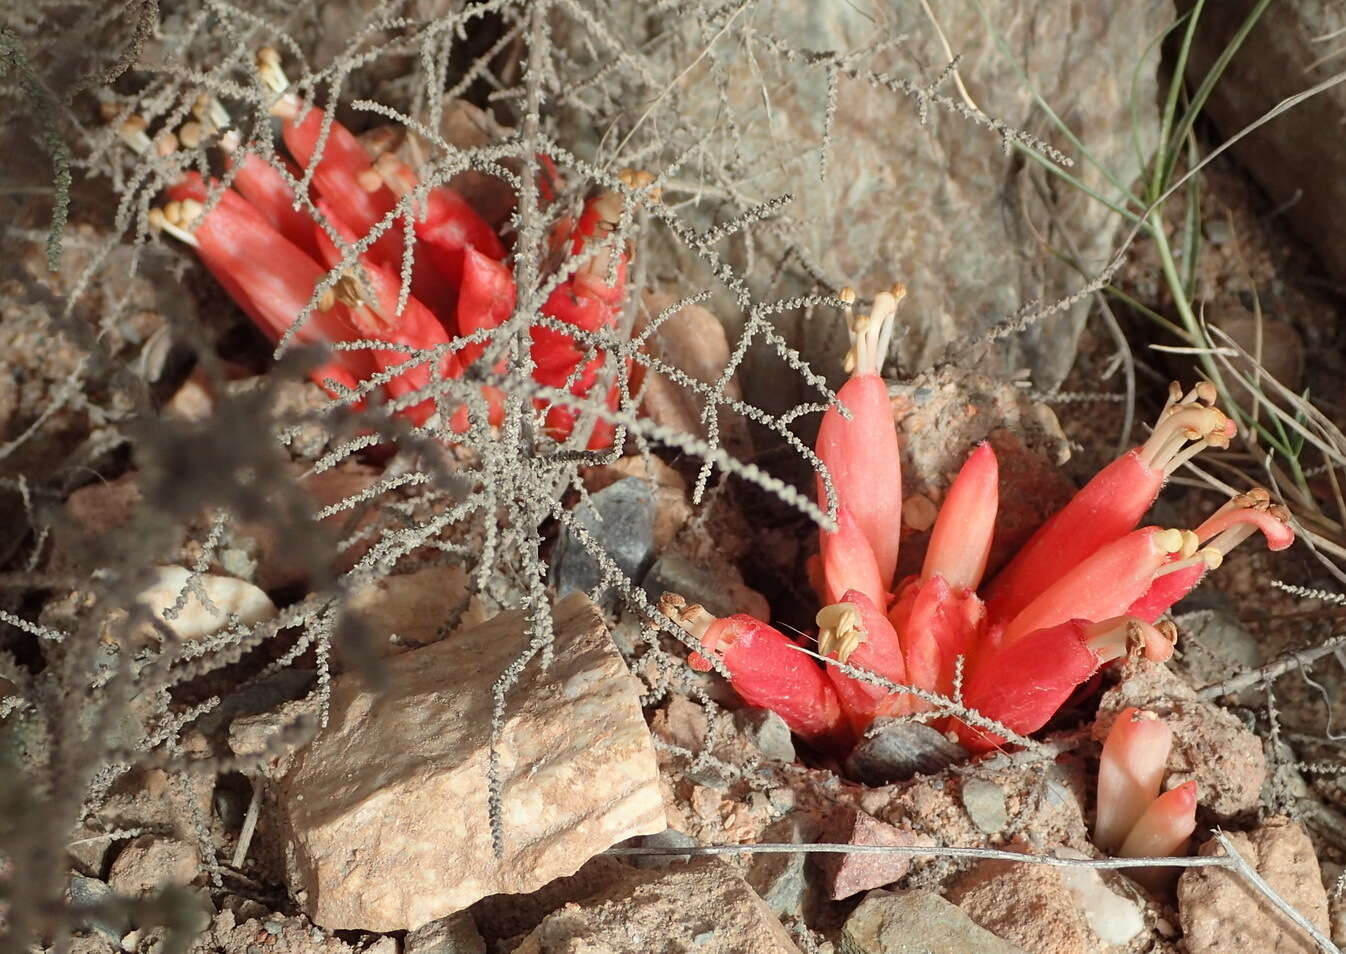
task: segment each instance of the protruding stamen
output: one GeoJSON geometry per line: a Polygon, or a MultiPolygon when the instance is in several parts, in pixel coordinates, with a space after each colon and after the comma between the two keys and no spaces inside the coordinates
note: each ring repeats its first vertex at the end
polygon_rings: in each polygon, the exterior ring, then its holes
{"type": "Polygon", "coordinates": [[[193,247],[197,247],[198,243],[195,237],[175,222],[170,221],[164,209],[156,207],[149,209],[148,220],[150,228],[157,231],[161,230],[171,235],[175,238],[193,247]]]}
{"type": "Polygon", "coordinates": [[[148,122],[140,115],[131,115],[118,126],[117,135],[123,142],[138,153],[147,153],[153,149],[154,144],[147,133],[148,122]]]}
{"type": "Polygon", "coordinates": [[[274,48],[267,46],[259,49],[256,54],[255,62],[259,78],[272,92],[277,93],[283,92],[290,84],[281,65],[280,53],[274,48]]]}
{"type": "Polygon", "coordinates": [[[1125,655],[1134,647],[1142,650],[1146,658],[1152,661],[1161,662],[1172,656],[1174,640],[1167,638],[1159,628],[1132,616],[1121,616],[1091,624],[1085,630],[1085,641],[1090,650],[1104,663],[1125,655]]]}
{"type": "Polygon", "coordinates": [[[627,169],[620,170],[618,177],[621,182],[632,190],[646,190],[653,200],[659,201],[663,195],[660,188],[649,188],[658,177],[646,170],[627,169]]]}
{"type": "Polygon", "coordinates": [[[1203,564],[1208,571],[1218,569],[1223,561],[1223,554],[1219,551],[1212,547],[1205,547],[1186,555],[1179,559],[1164,565],[1154,575],[1155,579],[1183,570],[1203,564]]]}
{"type": "Polygon", "coordinates": [[[263,47],[257,51],[255,62],[259,78],[267,89],[276,94],[283,94],[271,108],[271,114],[284,118],[292,118],[298,112],[299,100],[293,93],[286,92],[290,84],[281,64],[279,52],[271,47],[263,47]]]}
{"type": "Polygon", "coordinates": [[[1231,421],[1221,412],[1209,403],[1215,396],[1213,387],[1202,381],[1178,402],[1173,401],[1177,390],[1171,385],[1168,401],[1150,437],[1140,449],[1141,460],[1149,467],[1170,473],[1208,446],[1227,447],[1231,436],[1230,429],[1231,421]]]}
{"type": "Polygon", "coordinates": [[[688,605],[684,597],[672,592],[663,594],[659,602],[659,609],[686,633],[700,641],[717,619],[699,604],[688,605]]]}
{"type": "MultiPolygon", "coordinates": [[[[852,345],[844,361],[844,369],[852,375],[877,374],[880,370],[891,340],[897,308],[906,295],[905,286],[898,282],[890,289],[875,296],[870,315],[853,316],[849,301],[846,306],[846,317],[852,345]]],[[[850,292],[852,302],[855,292],[844,288],[842,292],[850,292]]]]}
{"type": "Polygon", "coordinates": [[[1223,557],[1256,532],[1262,532],[1271,551],[1283,550],[1293,543],[1294,533],[1289,524],[1290,513],[1283,506],[1270,503],[1270,495],[1262,488],[1255,488],[1249,492],[1235,496],[1198,527],[1196,533],[1209,549],[1217,552],[1223,557]]]}
{"type": "Polygon", "coordinates": [[[818,637],[818,650],[821,655],[835,657],[839,662],[846,663],[849,657],[866,639],[858,609],[851,603],[839,603],[823,608],[816,616],[816,622],[820,629],[818,637]]]}
{"type": "MultiPolygon", "coordinates": [[[[227,110],[212,96],[207,93],[202,93],[193,104],[192,111],[203,129],[212,131],[227,129],[231,124],[232,120],[227,110]]],[[[277,55],[276,60],[278,70],[279,59],[277,55]]]]}

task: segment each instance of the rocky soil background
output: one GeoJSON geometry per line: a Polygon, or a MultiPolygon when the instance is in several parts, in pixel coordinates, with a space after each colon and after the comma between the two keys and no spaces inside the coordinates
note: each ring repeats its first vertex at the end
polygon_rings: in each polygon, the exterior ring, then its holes
{"type": "MultiPolygon", "coordinates": [[[[1042,749],[970,759],[937,734],[890,725],[843,766],[796,744],[779,715],[744,707],[719,677],[687,668],[687,647],[651,610],[663,591],[808,631],[814,609],[803,567],[814,546],[808,444],[846,341],[831,298],[845,284],[869,294],[900,277],[911,290],[887,372],[905,457],[904,561],[918,562],[938,502],[971,445],[992,442],[1005,480],[992,564],[1002,560],[1097,467],[1140,438],[1171,376],[1192,377],[1194,357],[1141,314],[1174,307],[1157,243],[1141,235],[1109,270],[1127,227],[1096,193],[1145,175],[1189,2],[807,3],[453,2],[147,3],[99,13],[53,1],[6,12],[0,48],[12,142],[0,192],[6,250],[0,268],[0,866],[0,934],[6,950],[372,954],[687,952],[1309,952],[1346,944],[1346,789],[1342,786],[1345,583],[1327,519],[1315,550],[1240,553],[1177,610],[1179,654],[1168,667],[1133,660],[1110,671],[1042,734],[1042,749]],[[659,173],[663,198],[631,221],[637,288],[627,316],[661,366],[627,402],[624,452],[585,458],[568,448],[421,441],[385,418],[380,449],[256,334],[192,258],[147,231],[143,216],[176,167],[127,151],[105,119],[109,104],[171,128],[206,89],[268,134],[247,64],[269,43],[360,133],[412,116],[441,172],[521,247],[542,225],[505,182],[542,150],[563,154],[573,199],[625,164],[659,173]],[[1131,704],[1160,711],[1176,731],[1169,777],[1201,786],[1197,855],[1239,857],[1242,867],[1190,867],[1153,891],[1104,866],[1090,838],[1096,757],[1111,719],[1131,704]],[[54,207],[61,256],[49,269],[54,207]]],[[[1190,214],[1203,222],[1192,288],[1205,318],[1241,343],[1259,338],[1262,366],[1338,424],[1346,420],[1346,195],[1346,83],[1293,108],[1203,169],[1195,209],[1164,208],[1173,230],[1190,214]]],[[[1346,14],[1328,2],[1278,0],[1225,71],[1193,136],[1203,155],[1288,96],[1330,77],[1346,49],[1346,14]]],[[[1261,481],[1256,452],[1237,447],[1176,480],[1159,504],[1165,524],[1189,525],[1219,501],[1210,484],[1261,481]]],[[[1204,8],[1185,65],[1195,89],[1256,3],[1244,0],[1204,8]]],[[[1338,475],[1318,465],[1305,484],[1330,502],[1338,475]]]]}

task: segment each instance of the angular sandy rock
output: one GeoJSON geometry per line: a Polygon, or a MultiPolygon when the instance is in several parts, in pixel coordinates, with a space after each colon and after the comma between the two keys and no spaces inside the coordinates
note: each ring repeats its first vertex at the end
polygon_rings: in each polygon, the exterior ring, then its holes
{"type": "MultiPolygon", "coordinates": [[[[1183,873],[1178,887],[1179,912],[1187,950],[1192,954],[1214,954],[1232,951],[1307,954],[1319,950],[1315,942],[1236,873],[1216,868],[1189,868],[1183,873]]],[[[1296,910],[1326,934],[1329,928],[1327,899],[1314,849],[1304,829],[1287,818],[1276,817],[1249,833],[1229,833],[1234,849],[1296,910]]],[[[1213,838],[1202,846],[1201,855],[1223,855],[1223,850],[1213,838]]]]}
{"type": "Polygon", "coordinates": [[[569,904],[548,916],[515,950],[514,954],[640,952],[644,954],[749,954],[799,954],[799,950],[766,904],[726,864],[714,859],[703,859],[662,869],[633,871],[631,877],[583,903],[569,904]]]}
{"type": "Polygon", "coordinates": [[[1027,954],[1024,950],[980,927],[957,907],[938,895],[923,891],[892,892],[876,890],[869,893],[845,923],[839,949],[842,954],[922,954],[926,952],[957,952],[961,954],[1027,954]]]}
{"type": "Polygon", "coordinates": [[[351,594],[345,608],[368,628],[374,650],[381,655],[393,655],[429,644],[445,636],[440,630],[452,612],[462,609],[459,626],[475,626],[485,621],[485,615],[477,598],[468,599],[468,575],[460,565],[430,566],[408,573],[384,577],[360,588],[351,594]]]}
{"type": "Polygon", "coordinates": [[[330,723],[294,761],[280,786],[279,806],[288,829],[292,889],[303,891],[308,914],[323,927],[387,932],[410,929],[458,911],[489,894],[529,892],[578,869],[589,857],[630,836],[663,831],[666,825],[653,747],[640,710],[637,685],[626,669],[593,605],[580,595],[555,606],[555,654],[549,670],[532,660],[509,695],[499,748],[504,857],[494,857],[488,818],[488,768],[493,684],[516,660],[529,639],[524,613],[507,613],[450,639],[388,660],[387,692],[372,692],[355,673],[334,680],[330,723]]]}
{"type": "Polygon", "coordinates": [[[1058,869],[1049,866],[987,859],[981,862],[959,879],[948,893],[949,899],[981,926],[1035,954],[1077,954],[1098,949],[1101,943],[1090,928],[1074,897],[1065,884],[1058,869]]]}

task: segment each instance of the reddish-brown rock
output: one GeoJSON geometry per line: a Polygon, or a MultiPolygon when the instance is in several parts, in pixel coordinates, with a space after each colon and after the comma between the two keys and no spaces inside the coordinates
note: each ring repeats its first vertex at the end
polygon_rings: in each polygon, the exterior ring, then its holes
{"type": "MultiPolygon", "coordinates": [[[[817,854],[816,862],[826,875],[829,892],[833,900],[840,900],[864,891],[889,885],[904,877],[911,865],[911,855],[902,853],[817,854]]],[[[910,846],[920,843],[921,839],[908,829],[897,828],[857,809],[852,812],[845,830],[837,832],[836,841],[854,845],[879,846],[910,846]]]]}

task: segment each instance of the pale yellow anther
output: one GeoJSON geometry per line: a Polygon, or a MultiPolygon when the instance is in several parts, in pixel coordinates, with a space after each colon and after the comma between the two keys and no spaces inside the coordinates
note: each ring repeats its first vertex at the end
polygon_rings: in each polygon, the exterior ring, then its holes
{"type": "Polygon", "coordinates": [[[196,200],[188,198],[181,201],[180,206],[180,223],[185,227],[190,227],[204,212],[204,206],[196,200]]]}
{"type": "Polygon", "coordinates": [[[1181,551],[1185,542],[1182,530],[1171,528],[1156,532],[1153,537],[1155,546],[1163,552],[1173,554],[1181,551]]]}
{"type": "Polygon", "coordinates": [[[1203,380],[1197,383],[1194,389],[1198,400],[1208,405],[1213,405],[1218,397],[1218,393],[1212,382],[1203,380]]]}
{"type": "Polygon", "coordinates": [[[166,157],[177,151],[179,147],[178,137],[171,130],[164,130],[154,141],[154,147],[156,154],[160,157],[166,157]]]}
{"type": "Polygon", "coordinates": [[[858,611],[853,604],[839,603],[825,607],[816,614],[816,622],[820,629],[818,637],[819,653],[824,656],[835,657],[839,662],[846,663],[851,655],[866,639],[866,635],[862,627],[858,611]]]}
{"type": "Polygon", "coordinates": [[[190,121],[181,126],[178,132],[178,137],[181,142],[186,148],[193,149],[197,148],[201,143],[204,133],[203,126],[199,123],[194,121],[190,121]]]}
{"type": "Polygon", "coordinates": [[[1182,535],[1182,546],[1179,552],[1180,558],[1185,559],[1195,555],[1200,546],[1200,541],[1196,533],[1190,530],[1185,529],[1180,531],[1182,535]]]}
{"type": "Polygon", "coordinates": [[[181,202],[174,200],[167,203],[163,209],[163,213],[166,220],[169,224],[176,225],[180,225],[182,216],[181,210],[182,206],[181,202]]]}
{"type": "Polygon", "coordinates": [[[166,223],[165,215],[162,209],[157,207],[152,207],[148,213],[148,223],[150,228],[157,231],[163,229],[166,223]]]}
{"type": "Polygon", "coordinates": [[[385,183],[383,178],[377,170],[373,168],[369,168],[362,171],[357,177],[357,181],[361,188],[365,191],[372,194],[384,187],[385,183]]]}
{"type": "Polygon", "coordinates": [[[1209,570],[1216,570],[1223,564],[1224,555],[1220,550],[1214,547],[1208,547],[1201,550],[1199,554],[1204,561],[1209,570]]]}
{"type": "Polygon", "coordinates": [[[647,194],[656,202],[662,198],[662,190],[658,187],[652,189],[648,188],[657,178],[654,174],[646,170],[626,168],[618,172],[618,179],[631,190],[646,190],[647,194]]]}

